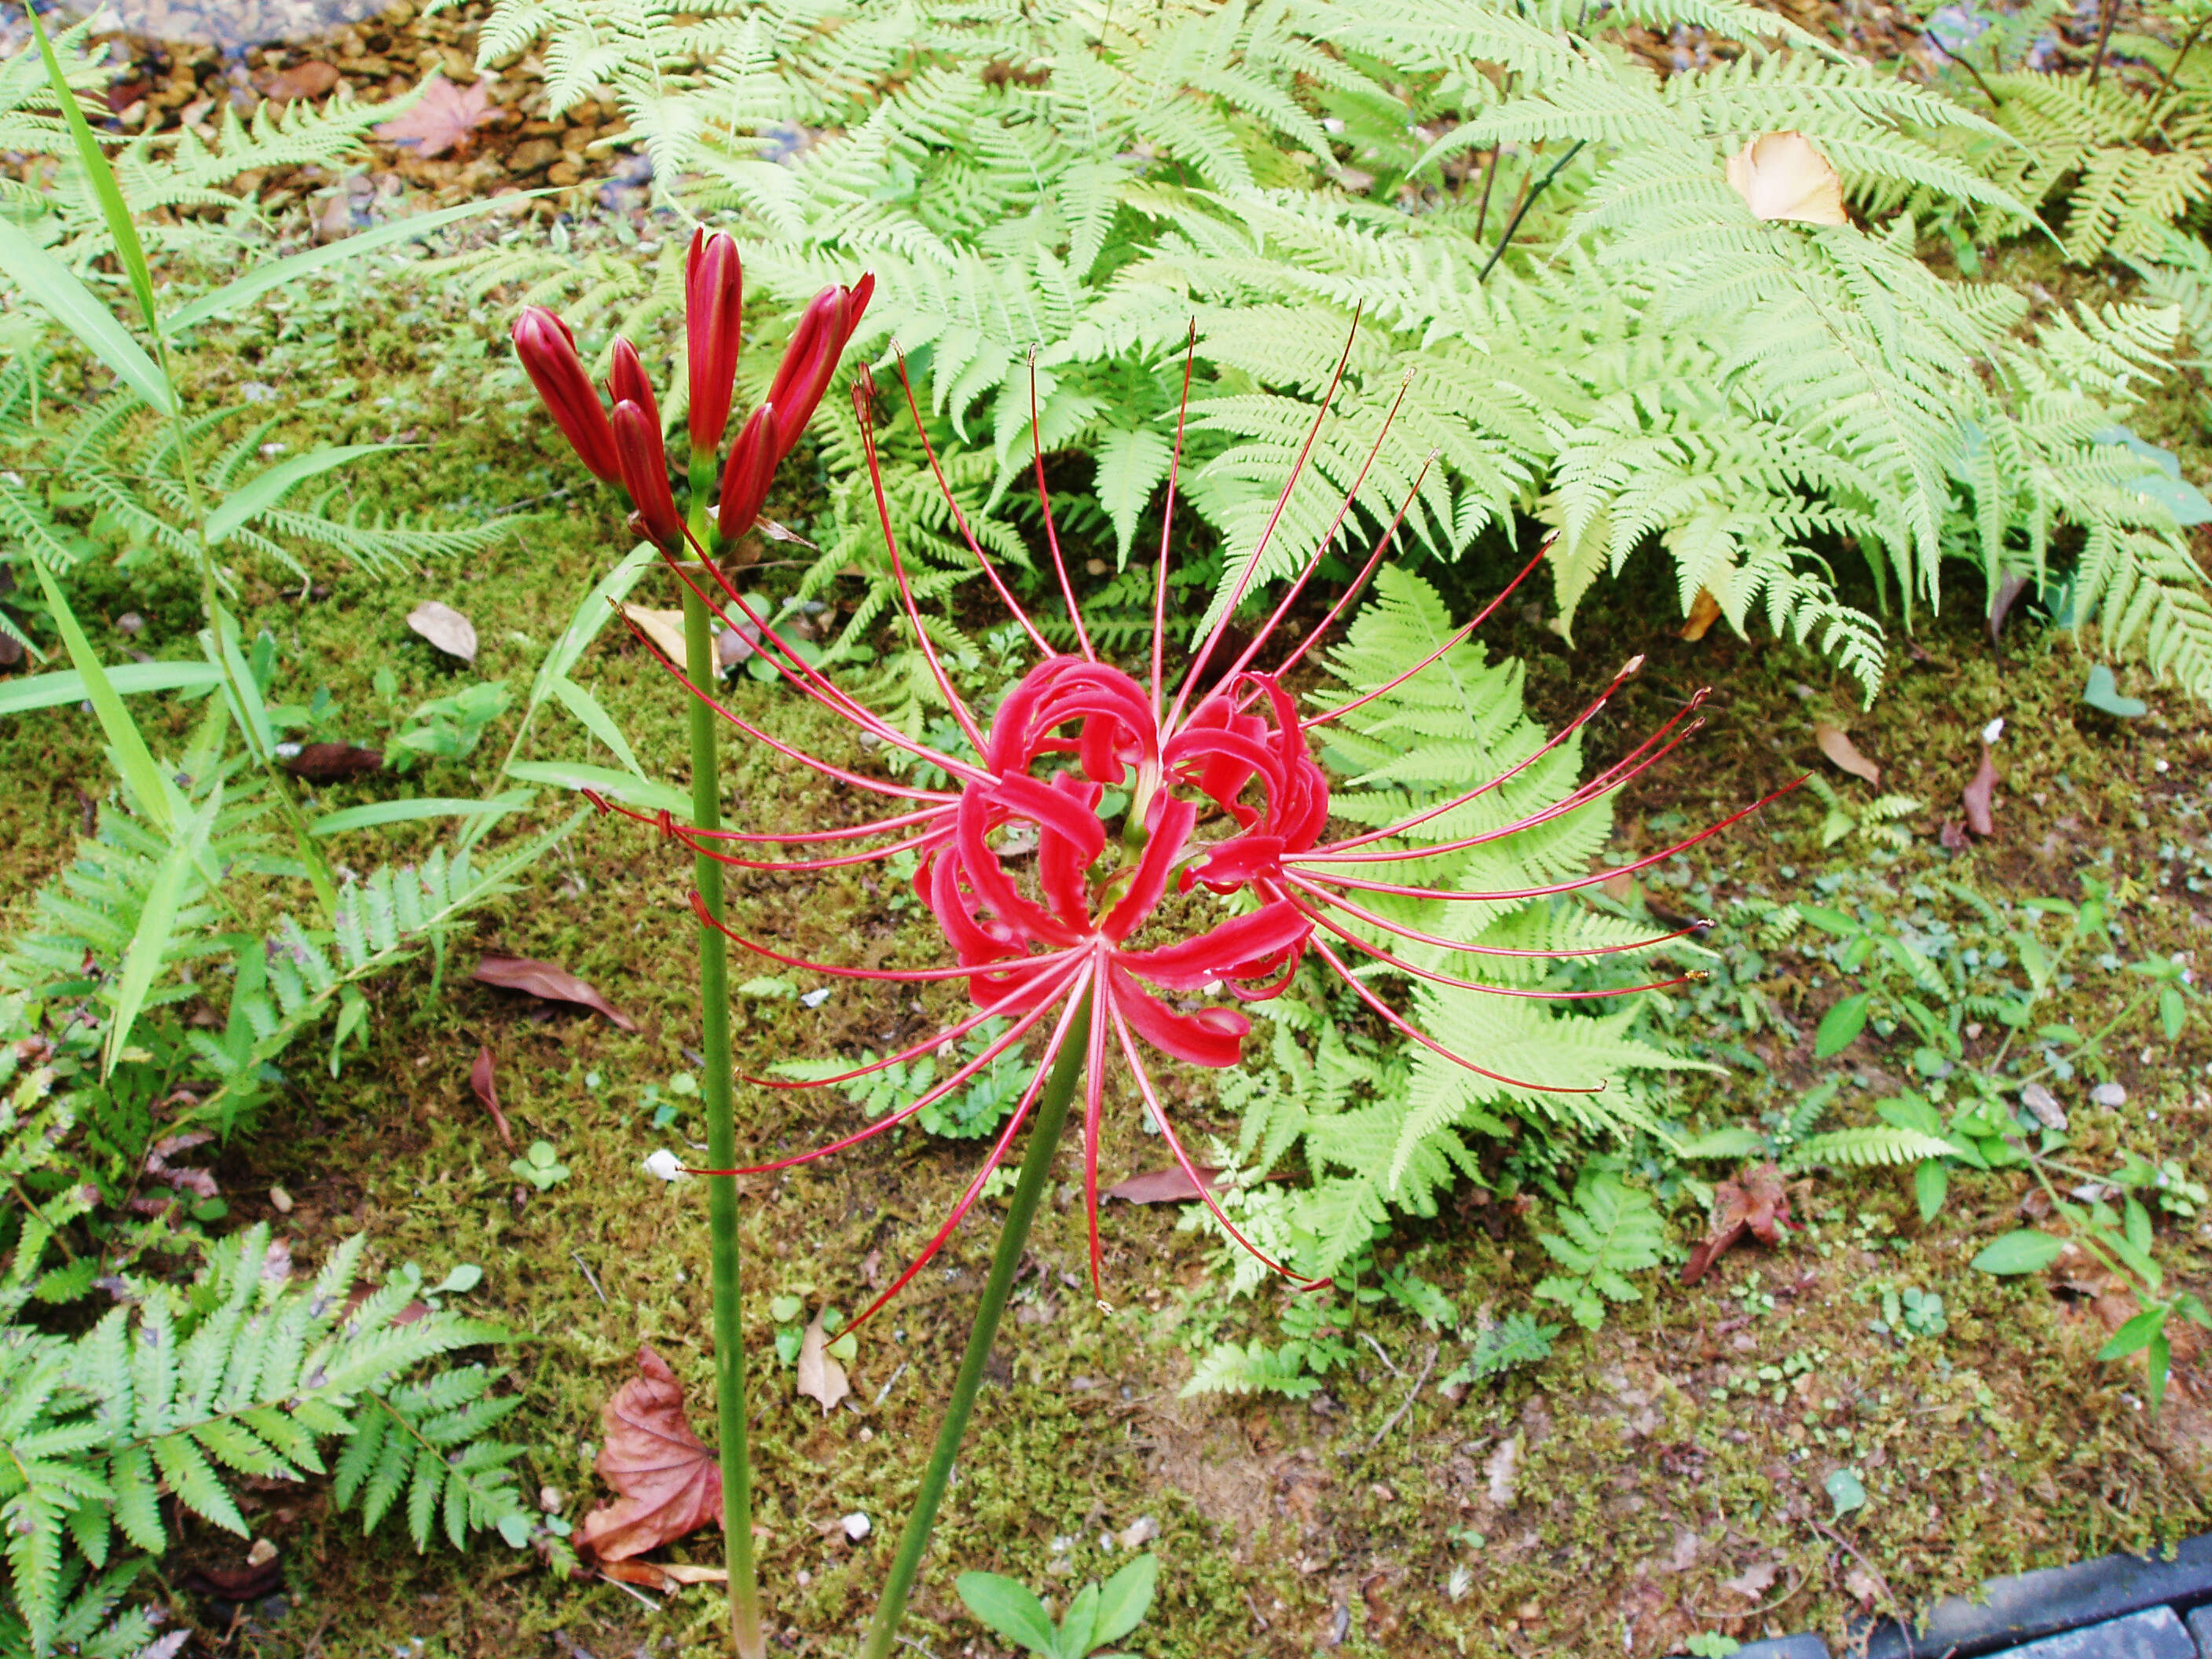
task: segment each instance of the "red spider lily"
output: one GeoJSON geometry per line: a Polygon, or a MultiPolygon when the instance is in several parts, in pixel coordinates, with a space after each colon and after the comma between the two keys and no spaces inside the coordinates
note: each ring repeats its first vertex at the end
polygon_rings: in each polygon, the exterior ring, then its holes
{"type": "MultiPolygon", "coordinates": [[[[1055,1058],[1083,1030],[1085,1185],[1093,1286],[1100,1281],[1097,1171],[1109,1047],[1118,1051],[1177,1163],[1230,1237],[1280,1273],[1222,1213],[1163,1104],[1144,1050],[1211,1068],[1237,1064],[1250,1021],[1232,1005],[1280,995],[1310,953],[1396,1030],[1472,1073],[1525,1091],[1589,1093],[1510,1077],[1446,1048],[1381,1000],[1330,940],[1431,983],[1508,996],[1590,999],[1682,983],[1690,975],[1615,991],[1554,992],[1495,986],[1421,967],[1371,939],[1376,932],[1464,955],[1552,956],[1449,940],[1386,919],[1352,896],[1376,892],[1464,902],[1531,899],[1583,889],[1613,871],[1509,893],[1447,890],[1379,881],[1358,870],[1463,848],[1540,825],[1620,787],[1666,755],[1698,726],[1698,696],[1637,749],[1564,798],[1501,828],[1431,848],[1376,847],[1503,786],[1593,719],[1639,664],[1633,661],[1563,730],[1519,765],[1395,824],[1330,842],[1328,782],[1310,749],[1309,733],[1411,678],[1467,637],[1542,561],[1540,551],[1480,614],[1388,686],[1301,720],[1282,678],[1344,614],[1384,556],[1421,482],[1418,477],[1357,576],[1318,626],[1271,672],[1253,665],[1332,544],[1389,428],[1388,417],[1329,527],[1257,635],[1214,674],[1206,672],[1281,518],[1345,369],[1343,361],[1241,581],[1172,696],[1164,668],[1164,604],[1183,426],[1179,416],[1162,528],[1148,681],[1101,659],[1091,644],[1065,567],[1037,453],[1036,482],[1054,568],[1078,649],[1052,647],[969,530],[933,452],[928,457],[966,548],[1042,657],[1003,698],[986,728],[949,678],[922,620],[891,526],[875,443],[872,383],[863,368],[854,397],[895,581],[925,664],[974,758],[917,741],[866,708],[799,654],[710,559],[695,568],[663,538],[669,565],[726,626],[739,613],[783,682],[874,741],[943,770],[950,787],[935,788],[860,774],[785,744],[720,702],[637,632],[685,689],[739,732],[793,763],[889,801],[892,811],[858,826],[784,833],[703,830],[593,799],[730,867],[805,873],[916,854],[914,889],[936,920],[955,960],[937,969],[882,969],[811,962],[714,922],[695,894],[700,920],[769,961],[831,976],[913,983],[963,979],[978,1012],[896,1054],[808,1083],[751,1078],[769,1089],[840,1084],[921,1056],[997,1018],[1009,1023],[976,1056],[886,1117],[815,1150],[737,1173],[768,1173],[830,1155],[891,1130],[961,1088],[1037,1030],[1048,1033],[1042,1059],[983,1164],[918,1258],[858,1316],[866,1320],[923,1268],[975,1205],[1028,1118],[1055,1058]],[[1241,902],[1237,915],[1167,934],[1163,901],[1199,888],[1241,902]],[[993,839],[1011,829],[1035,842],[1034,866],[1018,880],[993,839]],[[799,860],[752,855],[775,846],[869,844],[799,860]],[[1113,821],[1100,815],[1109,787],[1127,804],[1113,821]],[[1225,994],[1231,1002],[1190,1006],[1191,996],[1225,994]]],[[[748,423],[724,477],[724,525],[752,513],[778,459],[816,404],[867,290],[825,293],[809,307],[768,399],[748,423]]],[[[1664,860],[1759,809],[1757,805],[1625,867],[1630,872],[1664,860]]],[[[1696,932],[1703,925],[1574,955],[1641,950],[1696,932]]],[[[623,404],[616,429],[643,428],[642,409],[623,404]]]]}

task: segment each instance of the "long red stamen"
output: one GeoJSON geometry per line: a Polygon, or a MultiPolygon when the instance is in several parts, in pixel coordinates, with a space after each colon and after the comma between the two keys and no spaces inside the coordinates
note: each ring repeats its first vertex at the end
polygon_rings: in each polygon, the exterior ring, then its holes
{"type": "Polygon", "coordinates": [[[1603,1092],[1603,1085],[1592,1087],[1545,1085],[1522,1080],[1485,1068],[1435,1041],[1389,1007],[1323,943],[1316,938],[1310,946],[1369,1006],[1395,1029],[1438,1055],[1470,1072],[1507,1086],[1538,1093],[1556,1094],[1595,1094],[1603,1092]]]}
{"type": "Polygon", "coordinates": [[[1236,678],[1255,659],[1330,552],[1337,533],[1356,501],[1412,384],[1412,371],[1408,370],[1376,434],[1375,439],[1357,474],[1312,555],[1261,628],[1220,678],[1225,681],[1236,678]]]}
{"type": "Polygon", "coordinates": [[[1188,399],[1195,353],[1195,319],[1189,323],[1185,362],[1170,465],[1167,471],[1155,590],[1152,638],[1151,647],[1151,702],[1157,723],[1163,708],[1166,599],[1169,587],[1170,539],[1179,472],[1186,434],[1188,399]]]}
{"type": "Polygon", "coordinates": [[[929,437],[911,386],[902,350],[896,352],[900,381],[919,437],[942,495],[964,543],[1007,609],[1042,654],[1048,657],[1058,653],[1031,621],[977,539],[961,509],[929,437]]]}
{"type": "Polygon", "coordinates": [[[831,964],[792,956],[740,934],[708,915],[700,896],[694,892],[690,899],[695,914],[729,940],[757,955],[786,966],[835,977],[878,980],[889,982],[923,983],[982,977],[1012,972],[1026,972],[1066,960],[1079,952],[1073,948],[980,965],[963,964],[923,969],[890,969],[831,964]]]}
{"type": "Polygon", "coordinates": [[[1394,541],[1405,516],[1419,494],[1427,472],[1437,459],[1438,452],[1431,448],[1366,562],[1319,624],[1296,644],[1273,673],[1279,680],[1286,676],[1291,669],[1334,624],[1364,587],[1394,541]]]}
{"type": "Polygon", "coordinates": [[[1033,460],[1037,492],[1051,556],[1081,654],[1088,661],[1098,660],[1085,625],[1060,548],[1044,475],[1041,441],[1041,425],[1036,398],[1035,353],[1029,356],[1029,387],[1032,419],[1033,460]]]}
{"type": "Polygon", "coordinates": [[[1338,362],[1297,458],[1239,578],[1237,586],[1206,637],[1180,687],[1164,726],[1170,731],[1177,728],[1190,696],[1201,681],[1208,659],[1258,573],[1264,552],[1284,514],[1294,490],[1303,475],[1344,374],[1357,333],[1360,314],[1357,308],[1338,362]]]}
{"type": "Polygon", "coordinates": [[[872,405],[874,392],[872,377],[864,367],[856,379],[852,396],[863,442],[864,456],[896,587],[929,672],[955,720],[979,757],[988,754],[988,740],[944,668],[921,613],[897,545],[878,459],[872,405]]]}
{"type": "Polygon", "coordinates": [[[1437,660],[1486,621],[1543,560],[1549,550],[1548,541],[1493,599],[1469,622],[1452,633],[1437,650],[1387,684],[1360,696],[1301,722],[1302,732],[1336,719],[1390,692],[1437,660]]]}
{"type": "Polygon", "coordinates": [[[1405,896],[1455,901],[1508,902],[1548,896],[1593,885],[1622,874],[1632,874],[1703,842],[1801,786],[1809,775],[1805,775],[1689,838],[1630,864],[1608,868],[1569,881],[1532,889],[1504,891],[1455,891],[1382,883],[1319,872],[1310,872],[1316,879],[1330,884],[1405,896]]]}
{"type": "Polygon", "coordinates": [[[1120,1045],[1139,1085],[1139,1092],[1174,1159],[1218,1224],[1244,1250],[1272,1271],[1291,1281],[1301,1291],[1328,1288],[1331,1279],[1309,1279],[1288,1269],[1254,1246],[1229,1219],[1214,1198],[1207,1182],[1182,1146],[1159,1100],[1121,1011],[1115,1009],[1112,1015],[1120,1045]]]}

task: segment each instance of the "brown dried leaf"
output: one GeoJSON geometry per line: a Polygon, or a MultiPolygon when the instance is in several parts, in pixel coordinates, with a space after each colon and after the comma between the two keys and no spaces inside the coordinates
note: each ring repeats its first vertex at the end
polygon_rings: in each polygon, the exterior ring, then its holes
{"type": "MultiPolygon", "coordinates": [[[[1198,1188],[1178,1164],[1129,1176],[1109,1188],[1103,1196],[1135,1204],[1192,1201],[1201,1196],[1198,1188]]],[[[1218,1167],[1194,1165],[1209,1191],[1218,1194],[1222,1190],[1218,1167]]]]}
{"type": "Polygon", "coordinates": [[[254,83],[265,97],[281,101],[298,98],[319,98],[334,89],[341,77],[337,68],[325,62],[311,60],[274,73],[265,72],[254,77],[254,83]]]}
{"type": "Polygon", "coordinates": [[[1735,1577],[1722,1580],[1720,1587],[1748,1601],[1756,1601],[1772,1586],[1780,1573],[1780,1563],[1773,1559],[1753,1564],[1735,1577]]]}
{"type": "Polygon", "coordinates": [[[1679,637],[1684,641],[1693,642],[1702,640],[1713,623],[1722,617],[1722,611],[1717,599],[1706,588],[1701,586],[1697,592],[1687,617],[1679,632],[1679,637]]]}
{"type": "Polygon", "coordinates": [[[683,610],[661,610],[625,603],[621,606],[623,615],[646,634],[672,661],[682,665],[687,659],[687,648],[683,610]]]}
{"type": "Polygon", "coordinates": [[[1739,1180],[1724,1181],[1717,1185],[1708,1237],[1693,1249],[1680,1273],[1682,1284],[1695,1285],[1721,1256],[1747,1236],[1770,1246],[1778,1242],[1781,1229],[1791,1224],[1786,1187],[1778,1165],[1770,1160],[1752,1169],[1739,1180]]]}
{"type": "Polygon", "coordinates": [[[1820,721],[1814,726],[1815,741],[1823,756],[1839,769],[1879,787],[1881,781],[1881,769],[1861,753],[1842,729],[1827,721],[1820,721]]]}
{"type": "Polygon", "coordinates": [[[475,129],[495,118],[498,112],[490,104],[491,78],[483,76],[466,88],[457,88],[441,76],[434,79],[418,101],[404,113],[373,129],[374,136],[386,142],[415,146],[416,155],[425,158],[438,156],[470,141],[475,129]]]}
{"type": "Polygon", "coordinates": [[[1987,625],[1993,647],[1996,645],[2010,611],[2019,598],[2030,584],[2028,577],[2007,573],[2000,577],[1991,595],[1987,625]]]}
{"type": "Polygon", "coordinates": [[[850,1391],[846,1373],[842,1364],[826,1352],[830,1339],[823,1327],[823,1314],[818,1311],[805,1330],[797,1363],[797,1392],[819,1401],[826,1416],[850,1391]]]}
{"type": "Polygon", "coordinates": [[[1976,835],[1986,838],[1996,834],[1993,813],[1993,791],[2000,780],[1990,747],[1984,743],[1979,768],[1961,793],[1967,827],[1976,835]]]}
{"type": "Polygon", "coordinates": [[[471,1087],[489,1114],[502,1143],[512,1152],[516,1144],[498,1099],[494,1073],[494,1056],[489,1046],[483,1046],[474,1063],[470,1076],[471,1087]]]}
{"type": "Polygon", "coordinates": [[[471,623],[465,615],[440,601],[425,600],[417,605],[406,619],[409,627],[441,652],[472,664],[478,649],[477,636],[471,623]]]}
{"type": "Polygon", "coordinates": [[[308,744],[282,763],[284,770],[294,776],[313,783],[326,783],[340,781],[381,769],[384,757],[380,750],[334,742],[308,744]]]}
{"type": "Polygon", "coordinates": [[[1803,135],[1792,130],[1762,135],[1728,158],[1725,167],[1726,182],[1744,198],[1757,218],[1833,225],[1846,224],[1840,177],[1827,158],[1803,135]]]}
{"type": "Polygon", "coordinates": [[[480,960],[471,976],[479,981],[501,988],[520,991],[547,1000],[581,1005],[602,1014],[620,1028],[635,1033],[638,1029],[635,1022],[614,1008],[592,986],[554,964],[536,959],[489,954],[480,960]]]}
{"type": "Polygon", "coordinates": [[[615,1503],[592,1509],[575,1535],[579,1553],[599,1563],[614,1563],[644,1553],[721,1519],[721,1477],[715,1457],[693,1431],[684,1413],[683,1389],[665,1361],[648,1346],[637,1357],[641,1376],[624,1383],[601,1410],[605,1441],[594,1466],[617,1494],[615,1503]]]}

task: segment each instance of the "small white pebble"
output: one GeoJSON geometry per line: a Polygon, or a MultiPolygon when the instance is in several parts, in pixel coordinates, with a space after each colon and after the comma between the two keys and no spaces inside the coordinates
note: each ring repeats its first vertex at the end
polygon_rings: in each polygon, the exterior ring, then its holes
{"type": "Polygon", "coordinates": [[[2120,1084],[2109,1082],[2095,1086],[2090,1092],[2090,1098],[2094,1103],[2103,1107],[2116,1108],[2125,1103],[2128,1098],[2127,1090],[2120,1084]]]}
{"type": "Polygon", "coordinates": [[[294,1201],[287,1191],[281,1186],[272,1186],[269,1190],[270,1201],[280,1213],[289,1214],[294,1207],[294,1201]]]}
{"type": "Polygon", "coordinates": [[[2001,716],[1989,722],[1982,731],[1982,740],[1985,744],[1995,745],[2002,737],[2005,726],[2005,721],[2001,716]]]}
{"type": "Polygon", "coordinates": [[[828,1000],[831,994],[830,988],[825,987],[802,994],[799,1000],[808,1009],[817,1009],[828,1000]]]}
{"type": "Polygon", "coordinates": [[[656,1150],[642,1160],[642,1166],[647,1171],[662,1181],[672,1182],[684,1178],[686,1175],[682,1161],[673,1151],[664,1148],[656,1150]]]}
{"type": "Polygon", "coordinates": [[[2164,774],[2169,770],[2169,763],[2164,759],[2160,758],[2154,761],[2154,769],[2156,773],[2164,774]]]}
{"type": "Polygon", "coordinates": [[[856,1511],[843,1516],[841,1525],[848,1540],[857,1543],[868,1536],[872,1529],[872,1522],[865,1513],[856,1511]]]}

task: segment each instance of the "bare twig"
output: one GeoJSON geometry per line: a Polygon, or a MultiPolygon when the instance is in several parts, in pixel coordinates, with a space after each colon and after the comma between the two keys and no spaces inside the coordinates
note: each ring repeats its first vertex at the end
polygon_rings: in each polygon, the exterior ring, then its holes
{"type": "Polygon", "coordinates": [[[1365,1341],[1392,1375],[1402,1378],[1406,1373],[1392,1361],[1379,1342],[1370,1334],[1363,1331],[1358,1334],[1362,1340],[1365,1341]]]}
{"type": "Polygon", "coordinates": [[[603,1304],[608,1304],[608,1298],[579,1252],[572,1249],[570,1254],[603,1304]]]}
{"type": "Polygon", "coordinates": [[[2118,0],[2101,0],[2100,9],[2100,26],[2087,82],[2092,89],[2095,87],[2103,64],[2109,36],[2117,17],[2118,0]]]}
{"type": "Polygon", "coordinates": [[[1431,1344],[1419,1376],[1404,1400],[1399,1407],[1376,1431],[1370,1443],[1370,1450],[1377,1447],[1410,1410],[1432,1371],[1440,1353],[1440,1344],[1431,1344]]]}

